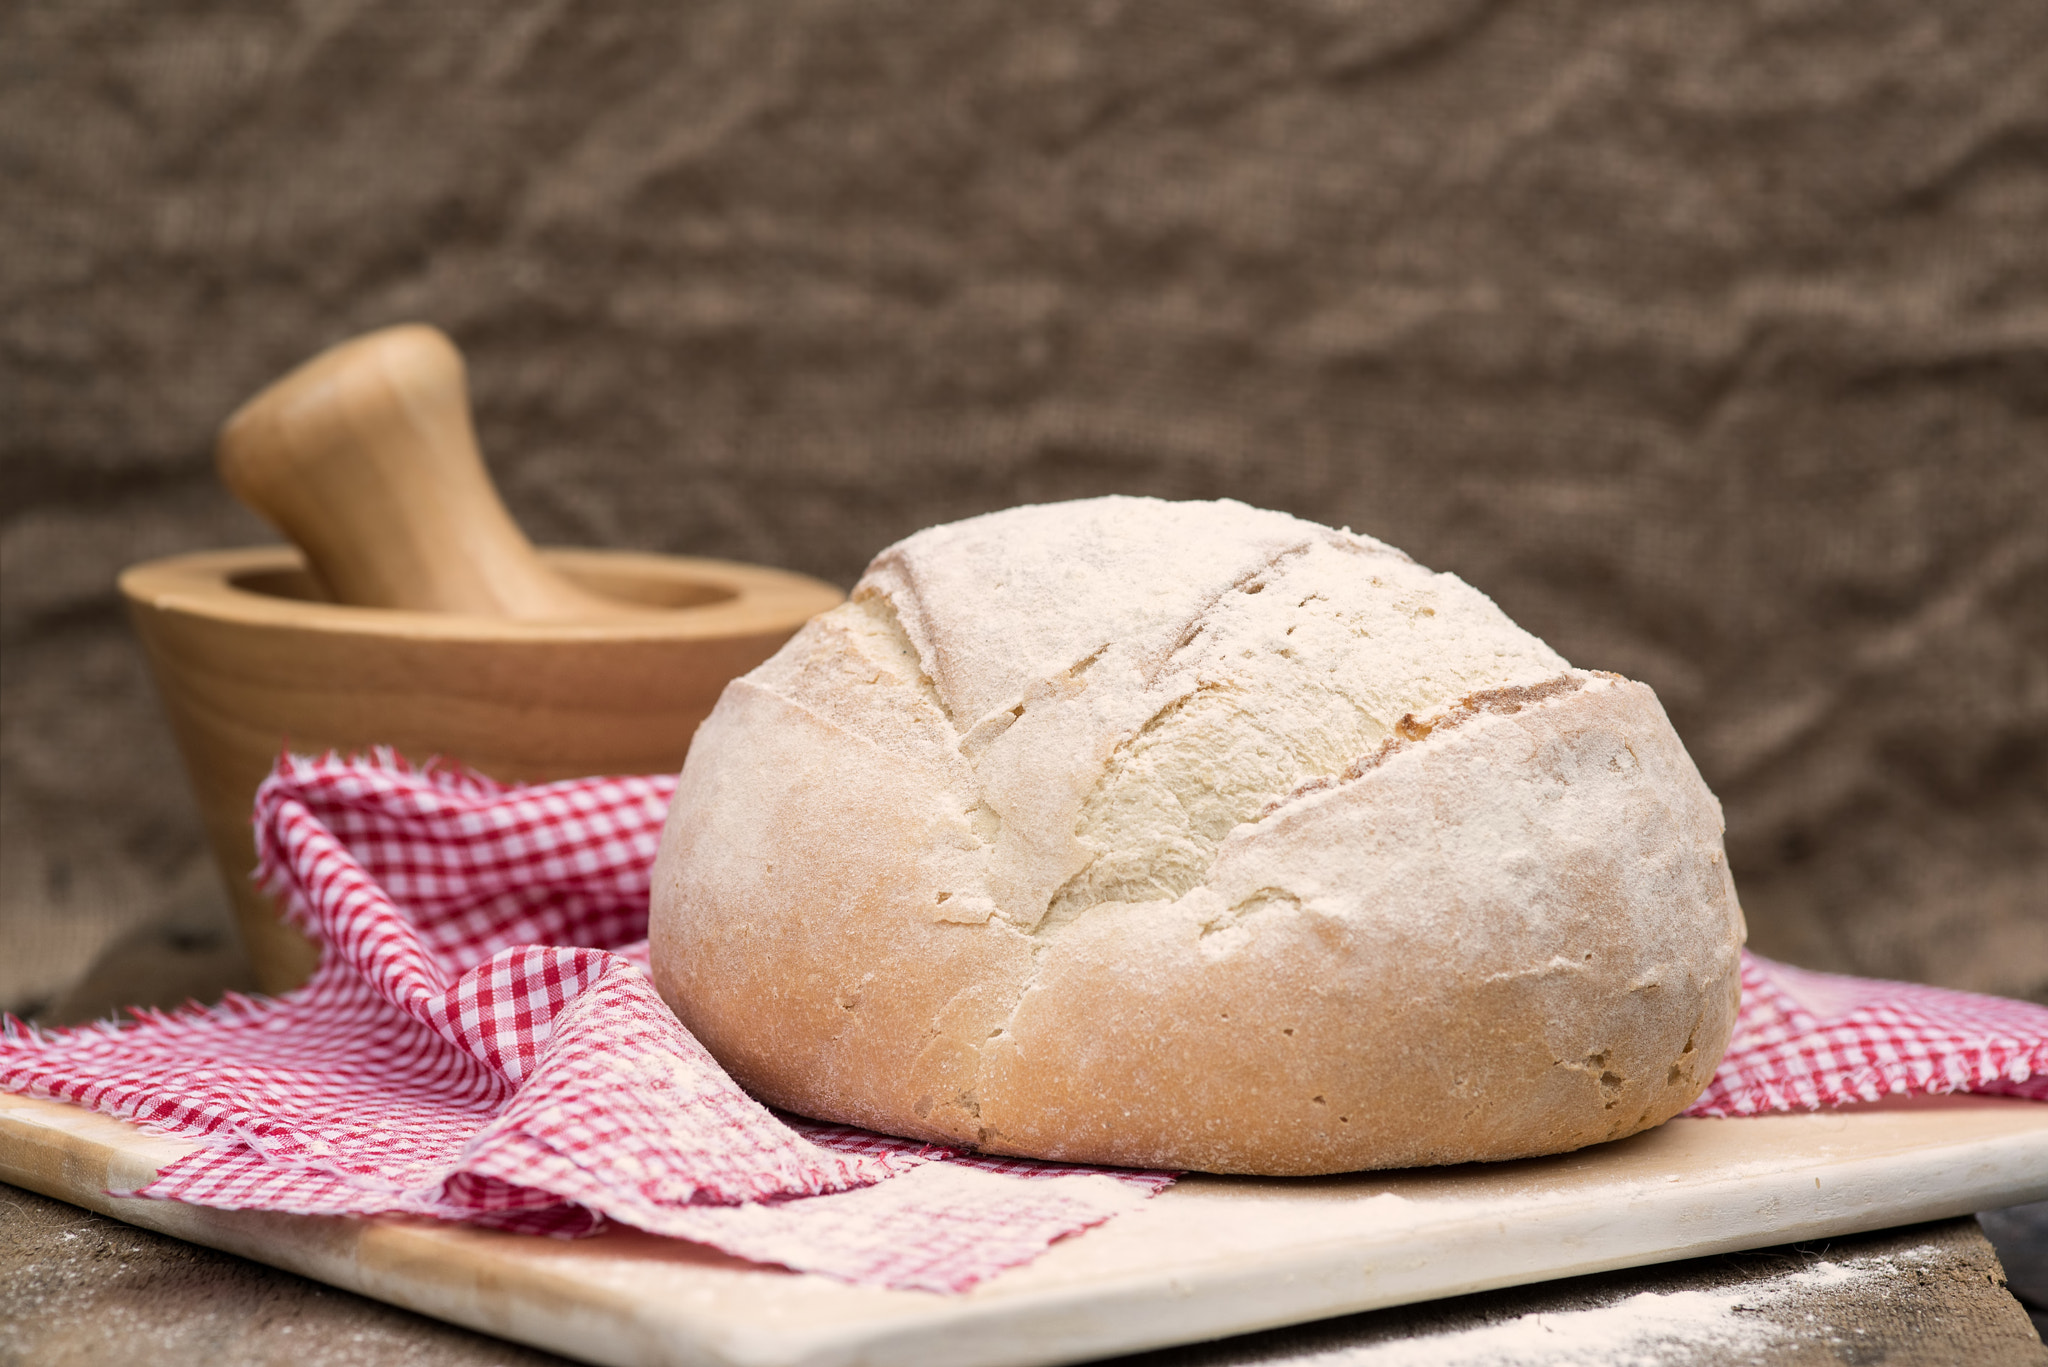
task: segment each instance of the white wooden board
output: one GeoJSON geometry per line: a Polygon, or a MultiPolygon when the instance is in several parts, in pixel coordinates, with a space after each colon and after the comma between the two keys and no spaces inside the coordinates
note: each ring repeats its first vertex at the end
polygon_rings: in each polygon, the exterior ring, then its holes
{"type": "Polygon", "coordinates": [[[122,1219],[470,1327],[600,1364],[873,1365],[1003,1367],[1070,1362],[1489,1288],[1872,1229],[2048,1198],[2048,1105],[1993,1098],[1922,1098],[1828,1112],[1731,1120],[1678,1120],[1645,1135],[1551,1159],[1324,1179],[1264,1180],[1189,1177],[1135,1213],[1057,1245],[1039,1260],[956,1296],[872,1290],[746,1264],[699,1246],[619,1230],[575,1243],[497,1234],[405,1218],[339,1219],[222,1211],[105,1195],[108,1187],[132,1188],[194,1146],[64,1105],[0,1095],[0,1179],[122,1219]]]}

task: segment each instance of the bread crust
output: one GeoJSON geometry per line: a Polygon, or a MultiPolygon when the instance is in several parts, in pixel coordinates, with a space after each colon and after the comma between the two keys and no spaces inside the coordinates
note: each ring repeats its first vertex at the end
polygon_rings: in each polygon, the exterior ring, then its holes
{"type": "MultiPolygon", "coordinates": [[[[875,667],[851,625],[808,627],[776,663],[732,685],[693,743],[656,862],[651,934],[656,984],[683,1021],[742,1084],[771,1104],[802,1114],[1015,1156],[1288,1176],[1555,1153],[1636,1132],[1678,1114],[1703,1089],[1728,1042],[1737,1001],[1742,919],[1721,846],[1721,812],[1646,685],[1567,668],[1537,682],[1469,694],[1427,716],[1404,715],[1382,744],[1341,771],[1298,784],[1223,836],[1200,883],[1175,896],[1091,903],[1064,919],[1010,909],[1052,905],[1076,858],[989,833],[1039,802],[1069,829],[1090,784],[1035,776],[1023,799],[975,755],[975,726],[954,723],[927,673],[892,690],[855,682],[875,667]]],[[[1120,713],[1099,733],[1073,722],[1089,683],[1055,678],[1001,728],[1067,706],[1069,754],[1044,762],[1094,779],[1131,725],[1120,713]]]]}

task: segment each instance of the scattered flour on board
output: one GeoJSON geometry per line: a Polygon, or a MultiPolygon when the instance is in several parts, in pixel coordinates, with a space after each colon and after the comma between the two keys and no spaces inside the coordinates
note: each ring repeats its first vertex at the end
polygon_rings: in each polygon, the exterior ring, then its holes
{"type": "Polygon", "coordinates": [[[1591,1309],[1531,1313],[1480,1327],[1316,1353],[1287,1360],[1298,1367],[1583,1367],[1658,1367],[1695,1360],[1709,1352],[1719,1361],[1740,1360],[1745,1353],[1761,1356],[1789,1334],[1770,1313],[1789,1308],[1809,1294],[1895,1273],[1900,1258],[1875,1257],[1848,1264],[1820,1261],[1800,1271],[1736,1287],[1668,1292],[1643,1292],[1591,1309]]]}

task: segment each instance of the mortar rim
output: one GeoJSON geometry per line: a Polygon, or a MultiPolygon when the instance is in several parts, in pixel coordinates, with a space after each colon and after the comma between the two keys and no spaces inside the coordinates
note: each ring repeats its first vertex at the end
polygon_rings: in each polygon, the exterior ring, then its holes
{"type": "Polygon", "coordinates": [[[118,575],[118,588],[133,611],[188,617],[255,631],[303,631],[380,640],[601,644],[707,642],[790,633],[808,619],[844,601],[844,593],[831,584],[797,572],[725,560],[616,549],[540,547],[541,556],[572,578],[603,593],[593,582],[634,571],[657,583],[710,585],[731,594],[721,600],[678,607],[653,606],[599,621],[529,621],[470,614],[359,607],[261,592],[237,582],[265,574],[308,571],[305,559],[295,546],[276,544],[182,553],[131,565],[118,575]]]}

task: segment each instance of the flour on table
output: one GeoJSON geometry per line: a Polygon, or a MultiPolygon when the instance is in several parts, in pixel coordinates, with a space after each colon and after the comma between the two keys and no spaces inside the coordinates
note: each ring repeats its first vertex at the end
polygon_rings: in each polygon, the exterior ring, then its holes
{"type": "Polygon", "coordinates": [[[1740,1361],[1745,1353],[1763,1356],[1789,1335],[1776,1319],[1813,1293],[1896,1274],[1900,1260],[1886,1256],[1849,1264],[1827,1261],[1760,1283],[1716,1289],[1637,1293],[1598,1308],[1537,1312],[1475,1328],[1318,1352],[1284,1360],[1293,1367],[1661,1367],[1710,1358],[1717,1362],[1740,1361]]]}

